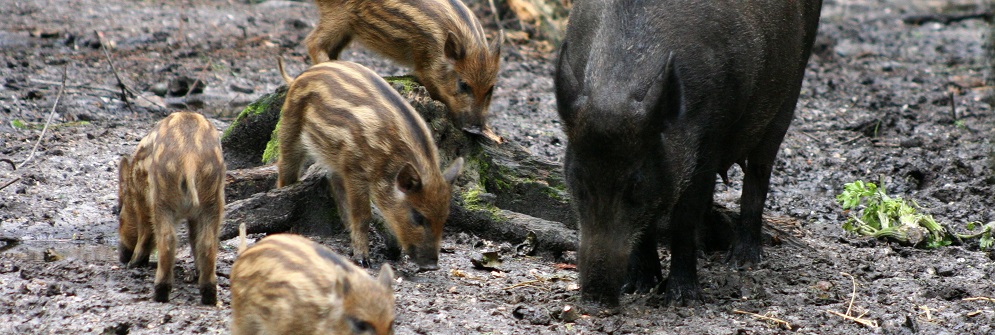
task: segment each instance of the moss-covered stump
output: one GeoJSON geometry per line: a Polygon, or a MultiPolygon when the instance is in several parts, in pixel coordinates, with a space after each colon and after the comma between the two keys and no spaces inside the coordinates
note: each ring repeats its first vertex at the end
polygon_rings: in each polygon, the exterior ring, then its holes
{"type": "MultiPolygon", "coordinates": [[[[576,249],[576,232],[571,230],[575,225],[568,197],[564,189],[560,166],[536,158],[520,145],[513,143],[498,144],[479,135],[471,134],[458,129],[447,119],[445,106],[430,98],[426,90],[409,76],[386,78],[421,115],[429,126],[439,150],[442,166],[459,157],[465,160],[464,170],[454,187],[451,215],[446,226],[449,231],[468,231],[485,238],[517,243],[524,240],[529,231],[536,232],[540,250],[556,251],[576,249]]],[[[327,231],[330,224],[341,227],[340,220],[321,211],[334,211],[335,206],[328,193],[328,185],[308,179],[284,189],[268,190],[276,172],[272,169],[263,169],[263,175],[235,170],[230,174],[244,176],[229,181],[246,185],[228,188],[234,192],[248,190],[267,191],[229,204],[226,208],[227,221],[222,238],[233,237],[238,223],[245,222],[251,233],[288,231],[318,233],[327,231]],[[307,210],[318,210],[322,215],[311,215],[307,210]]],[[[276,137],[271,135],[276,126],[285,91],[283,89],[262,98],[234,121],[225,135],[226,142],[240,144],[237,148],[225,147],[227,157],[248,157],[244,160],[249,166],[262,164],[264,155],[274,158],[278,155],[276,137]],[[230,149],[243,151],[229,154],[230,149]],[[253,123],[242,127],[242,122],[253,123]]]]}
{"type": "Polygon", "coordinates": [[[262,158],[278,121],[288,86],[283,85],[275,91],[260,98],[245,108],[222,134],[221,141],[228,170],[242,169],[264,165],[262,158]]]}

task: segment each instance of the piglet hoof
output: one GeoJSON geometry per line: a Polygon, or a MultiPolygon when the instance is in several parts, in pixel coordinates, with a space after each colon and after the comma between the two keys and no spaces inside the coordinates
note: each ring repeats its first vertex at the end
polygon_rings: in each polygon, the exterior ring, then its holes
{"type": "Polygon", "coordinates": [[[154,301],[158,302],[162,302],[164,303],[169,301],[169,296],[171,291],[172,285],[164,283],[154,285],[154,301]]]}
{"type": "Polygon", "coordinates": [[[689,306],[699,305],[703,295],[700,288],[697,283],[675,280],[676,278],[671,277],[661,286],[664,291],[664,302],[666,305],[689,306]]]}
{"type": "Polygon", "coordinates": [[[120,244],[119,245],[119,261],[123,264],[129,264],[133,256],[134,250],[130,250],[126,248],[126,247],[120,244]]]}
{"type": "Polygon", "coordinates": [[[435,271],[440,269],[440,267],[436,264],[419,264],[418,267],[418,272],[422,272],[435,271]]]}
{"type": "Polygon", "coordinates": [[[201,304],[206,305],[212,306],[217,304],[217,289],[216,285],[213,284],[209,285],[205,285],[200,288],[201,298],[201,304]]]}
{"type": "Polygon", "coordinates": [[[363,268],[369,269],[371,267],[369,259],[367,256],[356,256],[358,257],[354,257],[354,262],[358,265],[363,268]]]}
{"type": "Polygon", "coordinates": [[[137,268],[142,268],[147,267],[149,263],[148,259],[139,259],[137,260],[131,260],[131,261],[127,263],[127,267],[132,269],[137,268]]]}
{"type": "Polygon", "coordinates": [[[658,286],[662,279],[662,274],[641,274],[629,279],[622,287],[622,292],[627,294],[636,293],[648,293],[658,286]]]}

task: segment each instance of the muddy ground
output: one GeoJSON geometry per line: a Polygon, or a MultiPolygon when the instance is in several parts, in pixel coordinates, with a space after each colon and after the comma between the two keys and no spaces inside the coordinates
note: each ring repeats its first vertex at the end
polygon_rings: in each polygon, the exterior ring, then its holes
{"type": "MultiPolygon", "coordinates": [[[[511,257],[510,243],[448,230],[439,271],[405,276],[396,287],[397,334],[457,333],[540,334],[741,334],[764,333],[849,334],[860,333],[995,334],[995,300],[971,297],[995,297],[995,254],[978,250],[977,242],[927,251],[850,236],[839,228],[846,216],[833,199],[846,182],[885,179],[889,193],[916,200],[927,212],[959,232],[967,221],[995,221],[995,178],[992,154],[992,81],[984,81],[993,66],[984,50],[990,27],[983,19],[907,24],[902,19],[912,14],[977,12],[989,5],[982,1],[826,0],[816,49],[808,68],[796,118],[780,151],[766,213],[799,234],[804,246],[766,246],[767,261],[753,271],[734,271],[722,264],[722,253],[703,254],[699,273],[707,300],[698,307],[663,307],[657,295],[626,295],[622,307],[611,311],[579,303],[572,255],[511,257]],[[475,270],[468,260],[486,248],[506,251],[502,272],[475,270]],[[830,313],[850,310],[875,325],[863,325],[830,313]],[[737,312],[759,313],[789,322],[790,328],[737,312]],[[577,313],[562,313],[570,305],[577,313]]],[[[18,170],[0,164],[0,191],[0,236],[22,240],[0,253],[0,334],[54,333],[160,334],[227,333],[230,301],[228,275],[235,256],[235,241],[223,241],[219,264],[220,306],[202,307],[191,277],[194,265],[187,249],[181,252],[172,302],[164,304],[150,301],[154,269],[123,269],[116,260],[116,173],[119,156],[129,154],[154,122],[171,111],[183,108],[202,111],[223,128],[243,105],[282,84],[273,57],[284,54],[292,74],[305,69],[303,39],[317,19],[311,2],[187,0],[0,1],[0,157],[19,164],[27,159],[56,100],[55,118],[32,160],[18,170]],[[115,72],[135,95],[126,103],[120,99],[115,72]],[[178,85],[181,77],[207,82],[202,92],[178,85]],[[98,31],[110,47],[110,63],[102,52],[98,31]],[[68,72],[65,94],[58,97],[63,69],[68,72]]],[[[557,120],[552,90],[552,48],[543,42],[509,39],[492,108],[492,124],[500,134],[557,163],[561,159],[565,140],[557,120]]],[[[360,62],[387,76],[407,72],[357,47],[348,49],[344,58],[360,62]]],[[[717,202],[735,208],[742,174],[734,167],[731,186],[717,185],[717,202]]],[[[347,235],[314,238],[346,254],[347,235]]],[[[470,1],[479,16],[490,15],[480,1],[470,1]]],[[[496,31],[492,20],[484,19],[487,30],[496,31]]]]}

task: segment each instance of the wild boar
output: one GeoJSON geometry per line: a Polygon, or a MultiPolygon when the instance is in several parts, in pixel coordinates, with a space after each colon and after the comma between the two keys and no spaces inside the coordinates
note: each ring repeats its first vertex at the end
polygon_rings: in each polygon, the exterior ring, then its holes
{"type": "Polygon", "coordinates": [[[432,98],[440,101],[447,106],[450,119],[458,126],[470,132],[480,134],[500,143],[500,138],[487,126],[486,119],[499,68],[502,37],[498,38],[488,47],[483,28],[475,16],[460,0],[395,0],[375,1],[353,0],[316,0],[320,15],[319,23],[305,40],[312,65],[337,58],[354,37],[367,47],[405,66],[412,68],[416,77],[426,87],[432,98]]]}
{"type": "MultiPolygon", "coordinates": [[[[298,235],[276,234],[265,238],[240,253],[233,266],[231,273],[232,317],[231,330],[233,335],[268,334],[298,334],[302,335],[335,334],[393,334],[394,311],[393,272],[387,263],[382,266],[375,280],[367,272],[326,247],[298,235]]],[[[243,247],[245,239],[243,227],[241,234],[243,247]]]]}
{"type": "Polygon", "coordinates": [[[158,249],[158,261],[154,286],[154,301],[167,302],[172,288],[176,249],[175,226],[186,220],[192,252],[195,259],[202,304],[215,305],[217,301],[216,258],[218,247],[218,235],[223,214],[225,168],[217,129],[201,114],[186,112],[176,112],[157,123],[152,132],[142,139],[131,157],[123,157],[120,162],[118,195],[120,212],[119,238],[120,261],[130,267],[147,266],[152,249],[158,249]]]}
{"type": "Polygon", "coordinates": [[[580,237],[578,264],[583,299],[616,305],[623,290],[647,291],[663,278],[657,250],[657,223],[669,224],[672,259],[664,290],[668,301],[682,303],[702,298],[696,271],[695,230],[712,204],[716,174],[724,176],[733,163],[741,166],[745,173],[741,205],[742,222],[736,227],[729,261],[743,266],[761,262],[761,218],[776,153],[791,121],[818,24],[821,0],[675,1],[604,0],[576,2],[570,14],[566,36],[558,57],[555,79],[557,106],[568,140],[563,171],[579,217],[580,237]]]}
{"type": "Polygon", "coordinates": [[[423,270],[436,270],[443,226],[449,215],[451,185],[462,171],[463,159],[458,157],[442,172],[439,167],[439,158],[433,138],[421,116],[386,82],[369,69],[353,62],[333,61],[313,66],[299,76],[289,85],[279,124],[278,134],[280,153],[278,164],[278,188],[298,181],[303,162],[309,156],[326,169],[341,218],[351,232],[353,255],[360,264],[367,266],[369,249],[368,232],[372,201],[384,216],[387,226],[405,253],[423,270]]]}

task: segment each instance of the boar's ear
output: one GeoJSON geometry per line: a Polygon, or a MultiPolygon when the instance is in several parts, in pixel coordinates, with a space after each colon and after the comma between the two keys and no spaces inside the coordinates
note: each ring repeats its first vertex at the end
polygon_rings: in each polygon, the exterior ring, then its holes
{"type": "Polygon", "coordinates": [[[448,184],[452,185],[456,179],[461,173],[464,162],[463,158],[459,157],[451,163],[446,169],[443,174],[444,179],[448,184]]]}
{"type": "Polygon", "coordinates": [[[682,88],[682,84],[675,66],[675,56],[672,51],[668,56],[659,73],[647,87],[645,92],[640,96],[636,94],[633,98],[637,101],[643,104],[643,108],[648,114],[651,120],[651,124],[656,126],[654,130],[662,130],[666,123],[679,117],[683,113],[682,88]]]}
{"type": "Polygon", "coordinates": [[[463,44],[452,31],[448,32],[444,46],[444,52],[445,56],[451,60],[455,61],[462,60],[465,56],[465,50],[463,44]]]}
{"type": "Polygon", "coordinates": [[[394,273],[390,265],[385,263],[381,267],[377,279],[380,283],[382,285],[391,290],[394,280],[394,273]]]}
{"type": "Polygon", "coordinates": [[[568,41],[562,43],[557,62],[554,79],[555,92],[557,103],[557,108],[560,116],[565,125],[569,128],[573,125],[573,113],[580,103],[586,100],[583,90],[582,84],[577,78],[573,68],[569,62],[567,50],[568,50],[568,41]]]}
{"type": "Polygon", "coordinates": [[[415,168],[411,163],[405,163],[404,167],[399,171],[396,177],[396,185],[397,189],[406,194],[419,191],[421,188],[421,179],[419,174],[415,168]]]}

